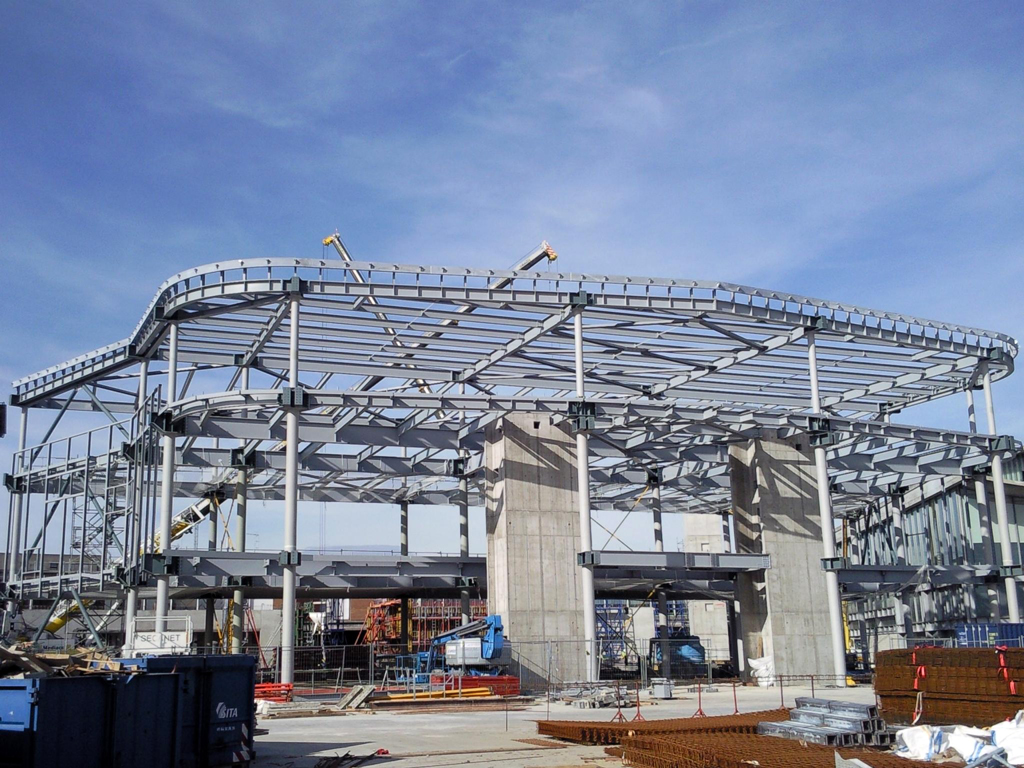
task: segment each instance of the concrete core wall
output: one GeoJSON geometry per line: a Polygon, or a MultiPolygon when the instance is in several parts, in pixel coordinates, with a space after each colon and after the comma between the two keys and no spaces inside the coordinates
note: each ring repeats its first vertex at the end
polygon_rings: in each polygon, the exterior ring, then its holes
{"type": "Polygon", "coordinates": [[[488,427],[485,446],[488,598],[488,612],[502,616],[505,632],[521,665],[524,684],[541,684],[549,675],[555,681],[586,680],[582,582],[576,554],[581,550],[576,486],[575,439],[564,427],[553,425],[549,417],[519,414],[504,417],[488,427]]]}
{"type": "MultiPolygon", "coordinates": [[[[727,602],[720,600],[691,600],[686,602],[689,632],[699,637],[709,661],[729,661],[730,655],[727,602]]],[[[684,552],[702,552],[721,553],[726,551],[722,518],[716,514],[687,514],[683,515],[684,552]]]]}
{"type": "Polygon", "coordinates": [[[773,656],[777,675],[833,675],[828,612],[824,576],[820,563],[823,553],[813,453],[805,438],[783,439],[763,438],[730,448],[730,475],[737,544],[739,552],[763,553],[771,556],[771,567],[762,574],[739,574],[736,594],[740,605],[740,633],[745,657],[773,656]]]}

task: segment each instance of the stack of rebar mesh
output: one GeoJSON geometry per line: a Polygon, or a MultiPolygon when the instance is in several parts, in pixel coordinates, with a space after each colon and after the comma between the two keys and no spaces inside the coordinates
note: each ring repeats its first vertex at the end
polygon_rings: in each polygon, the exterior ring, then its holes
{"type": "MultiPolygon", "coordinates": [[[[788,709],[777,709],[736,715],[621,723],[607,723],[560,721],[540,721],[537,726],[540,734],[585,744],[620,744],[624,764],[647,768],[748,768],[755,764],[765,768],[834,768],[836,748],[756,734],[760,723],[787,721],[791,715],[788,709]]],[[[865,748],[838,749],[842,757],[860,759],[873,768],[906,768],[906,760],[893,755],[865,748]]]]}
{"type": "Polygon", "coordinates": [[[843,759],[858,759],[872,768],[906,768],[909,761],[894,754],[863,748],[840,748],[757,735],[726,733],[704,733],[683,737],[671,735],[626,737],[622,742],[624,762],[638,768],[750,768],[755,765],[765,768],[835,768],[837,751],[843,759]]]}
{"type": "Polygon", "coordinates": [[[882,715],[888,723],[959,724],[985,727],[1014,716],[1024,705],[1024,648],[921,648],[878,652],[876,659],[875,690],[878,697],[882,715]]]}
{"type": "Polygon", "coordinates": [[[672,735],[683,734],[687,736],[706,733],[733,734],[755,734],[760,723],[788,720],[789,712],[785,708],[725,716],[621,722],[556,721],[538,721],[538,734],[576,743],[591,745],[611,745],[620,744],[622,739],[633,736],[672,735]]]}

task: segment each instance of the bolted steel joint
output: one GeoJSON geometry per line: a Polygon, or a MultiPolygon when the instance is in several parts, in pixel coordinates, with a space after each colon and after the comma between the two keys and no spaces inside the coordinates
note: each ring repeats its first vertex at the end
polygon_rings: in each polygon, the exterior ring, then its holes
{"type": "Polygon", "coordinates": [[[301,387],[282,387],[279,393],[279,405],[286,408],[292,408],[305,409],[309,407],[309,395],[307,391],[301,387]]]}
{"type": "Polygon", "coordinates": [[[1007,452],[1015,450],[1014,449],[1015,442],[1013,436],[1003,435],[990,439],[990,448],[993,453],[1007,452]]]}
{"type": "Polygon", "coordinates": [[[596,303],[596,299],[595,295],[583,290],[569,294],[569,306],[574,307],[580,307],[591,306],[596,303]]]}
{"type": "Polygon", "coordinates": [[[594,430],[596,426],[596,407],[595,403],[584,400],[570,401],[568,407],[568,413],[574,432],[594,430]]]}
{"type": "Polygon", "coordinates": [[[26,478],[19,476],[15,476],[5,472],[4,477],[4,485],[8,492],[14,494],[21,494],[25,492],[26,488],[26,478]]]}
{"type": "Polygon", "coordinates": [[[278,554],[278,561],[281,566],[297,566],[301,565],[302,557],[301,552],[294,552],[283,550],[278,554]]]}

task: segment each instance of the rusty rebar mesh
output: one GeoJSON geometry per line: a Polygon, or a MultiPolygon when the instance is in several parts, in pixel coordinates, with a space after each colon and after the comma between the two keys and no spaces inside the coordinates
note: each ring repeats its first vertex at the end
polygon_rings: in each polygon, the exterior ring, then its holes
{"type": "Polygon", "coordinates": [[[998,668],[1003,666],[1020,669],[1024,667],[1024,648],[954,648],[921,647],[913,649],[905,649],[881,651],[876,655],[876,671],[888,667],[911,666],[977,668],[998,668]]]}
{"type": "Polygon", "coordinates": [[[1015,715],[1024,705],[1024,648],[969,649],[918,648],[880,652],[876,659],[875,690],[879,697],[882,716],[890,723],[910,723],[920,714],[918,723],[987,726],[1015,715]]]}
{"type": "Polygon", "coordinates": [[[989,669],[942,667],[909,667],[886,667],[876,672],[875,691],[880,694],[913,691],[962,695],[1003,697],[1016,695],[1013,691],[1024,689],[1024,670],[1013,668],[993,668],[989,669]]]}
{"type": "Polygon", "coordinates": [[[888,724],[909,724],[913,722],[919,705],[922,712],[917,724],[950,725],[968,725],[980,727],[986,727],[1013,717],[1024,705],[1020,698],[998,701],[967,701],[961,698],[940,698],[935,695],[924,694],[919,702],[915,695],[879,695],[880,712],[888,724]]]}
{"type": "Polygon", "coordinates": [[[834,768],[836,751],[846,759],[854,758],[861,760],[873,768],[906,768],[908,761],[893,754],[865,748],[839,748],[807,744],[798,741],[744,733],[690,733],[683,735],[675,734],[626,736],[622,742],[624,762],[639,768],[748,768],[752,765],[769,768],[834,768]]]}
{"type": "Polygon", "coordinates": [[[587,721],[538,721],[538,734],[583,744],[602,745],[620,744],[621,739],[629,736],[663,734],[693,734],[710,733],[755,734],[759,722],[781,722],[789,719],[788,709],[781,708],[733,715],[693,718],[670,719],[620,723],[587,721]]]}

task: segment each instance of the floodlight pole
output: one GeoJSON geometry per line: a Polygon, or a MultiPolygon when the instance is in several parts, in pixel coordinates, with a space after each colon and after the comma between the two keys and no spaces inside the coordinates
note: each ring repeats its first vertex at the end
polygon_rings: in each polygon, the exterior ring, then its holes
{"type": "MultiPolygon", "coordinates": [[[[173,492],[175,465],[175,438],[170,434],[163,434],[162,444],[161,500],[159,522],[159,538],[160,552],[164,557],[165,563],[171,547],[171,525],[173,509],[173,492]]],[[[165,404],[168,408],[177,398],[177,375],[179,330],[177,322],[172,322],[170,326],[167,379],[167,389],[165,395],[165,404]]],[[[169,575],[165,572],[157,575],[155,630],[161,646],[163,647],[167,616],[169,612],[169,575]]]]}
{"type": "MultiPolygon", "coordinates": [[[[1001,454],[994,450],[991,455],[993,491],[1000,537],[1001,565],[1005,567],[1015,565],[1009,525],[1001,454]]],[[[1007,620],[1011,623],[1020,623],[1020,617],[1016,580],[1013,575],[1005,575],[1004,580],[1007,608],[1007,620]]],[[[986,406],[989,434],[997,435],[993,398],[991,388],[991,370],[985,362],[982,377],[986,406]]]]}
{"type": "MultiPolygon", "coordinates": [[[[577,477],[579,508],[580,537],[582,551],[587,552],[592,551],[592,539],[589,470],[589,440],[587,430],[578,427],[576,432],[577,448],[577,477]]],[[[598,667],[596,640],[596,611],[593,570],[583,566],[581,573],[584,615],[584,633],[587,682],[595,682],[598,678],[598,667]]],[[[584,375],[582,311],[577,311],[574,316],[574,325],[576,392],[577,397],[582,402],[585,396],[584,375]]]]}
{"type": "MultiPolygon", "coordinates": [[[[833,570],[826,570],[824,574],[829,615],[834,674],[838,685],[844,685],[847,677],[845,639],[843,628],[842,607],[837,573],[833,570]]],[[[836,555],[835,534],[829,485],[826,450],[825,446],[815,446],[814,451],[821,531],[825,559],[834,559],[836,555]]],[[[815,338],[813,331],[807,334],[808,346],[808,362],[811,391],[811,409],[814,414],[821,414],[821,407],[815,338]]]]}

